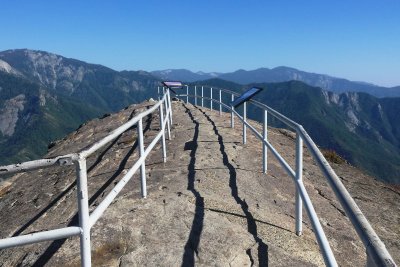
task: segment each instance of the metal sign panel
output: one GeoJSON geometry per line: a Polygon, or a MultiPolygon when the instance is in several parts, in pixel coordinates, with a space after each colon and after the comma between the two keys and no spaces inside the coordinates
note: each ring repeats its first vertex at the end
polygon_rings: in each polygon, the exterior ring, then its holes
{"type": "Polygon", "coordinates": [[[262,90],[262,88],[256,87],[252,87],[246,91],[230,104],[231,106],[236,107],[240,105],[244,102],[247,101],[262,90]]]}
{"type": "Polygon", "coordinates": [[[171,89],[172,88],[182,88],[184,86],[182,82],[178,81],[163,81],[162,84],[167,87],[171,89]]]}

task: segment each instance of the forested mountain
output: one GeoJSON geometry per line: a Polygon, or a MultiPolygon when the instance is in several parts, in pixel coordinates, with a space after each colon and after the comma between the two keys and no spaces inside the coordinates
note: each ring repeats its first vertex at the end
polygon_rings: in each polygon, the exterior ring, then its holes
{"type": "Polygon", "coordinates": [[[0,72],[0,164],[6,164],[29,160],[39,157],[46,153],[48,144],[55,139],[62,138],[68,133],[76,129],[77,126],[87,120],[95,117],[101,115],[103,111],[92,106],[66,96],[61,96],[55,92],[49,92],[36,83],[33,83],[23,78],[0,72]]]}
{"type": "Polygon", "coordinates": [[[20,49],[0,52],[0,164],[4,164],[41,157],[46,152],[48,143],[56,139],[61,138],[87,120],[106,113],[119,110],[126,106],[155,96],[155,87],[159,81],[148,73],[140,71],[126,71],[118,72],[100,65],[89,64],[84,62],[41,51],[20,49]]]}
{"type": "Polygon", "coordinates": [[[0,60],[4,61],[12,68],[9,72],[18,73],[31,81],[39,84],[47,90],[52,90],[71,97],[110,111],[116,111],[122,107],[137,101],[141,101],[155,93],[147,91],[150,87],[152,91],[157,81],[151,74],[141,71],[125,71],[119,72],[103,66],[102,65],[90,64],[75,59],[71,59],[47,52],[21,49],[0,52],[0,60]]]}

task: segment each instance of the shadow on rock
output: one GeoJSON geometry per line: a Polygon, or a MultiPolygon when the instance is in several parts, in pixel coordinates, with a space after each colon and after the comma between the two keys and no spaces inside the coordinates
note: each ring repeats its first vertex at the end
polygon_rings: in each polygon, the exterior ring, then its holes
{"type": "Polygon", "coordinates": [[[195,178],[196,172],[195,167],[196,157],[195,157],[198,146],[199,126],[200,125],[198,121],[194,119],[194,117],[190,110],[185,106],[186,112],[195,125],[193,140],[185,144],[185,150],[190,150],[190,162],[188,166],[188,182],[187,189],[191,191],[195,198],[195,213],[192,224],[191,230],[187,241],[184,248],[184,253],[182,261],[182,266],[195,266],[195,253],[198,257],[198,248],[200,241],[201,234],[203,229],[204,219],[204,198],[200,194],[195,188],[195,178]]]}
{"type": "MultiPolygon", "coordinates": [[[[258,266],[268,266],[268,247],[262,240],[258,235],[257,229],[257,225],[255,220],[249,209],[248,205],[245,200],[240,198],[238,193],[237,180],[237,174],[235,169],[229,161],[228,155],[225,150],[225,147],[222,135],[219,132],[214,121],[212,120],[210,116],[205,113],[201,108],[195,107],[197,109],[203,114],[213,127],[213,131],[218,138],[220,148],[220,152],[223,158],[223,164],[228,168],[230,176],[229,185],[231,189],[231,195],[240,206],[246,218],[248,231],[251,234],[258,245],[258,266]]],[[[247,250],[246,252],[249,256],[251,262],[254,263],[254,260],[251,254],[251,250],[247,250]]]]}

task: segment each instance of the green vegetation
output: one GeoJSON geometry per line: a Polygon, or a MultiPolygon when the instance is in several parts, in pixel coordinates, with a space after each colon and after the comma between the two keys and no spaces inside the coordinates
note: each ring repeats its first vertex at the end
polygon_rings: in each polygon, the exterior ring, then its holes
{"type": "Polygon", "coordinates": [[[10,137],[2,136],[2,140],[0,144],[0,163],[1,165],[30,160],[43,156],[47,151],[47,145],[52,141],[63,137],[68,133],[73,131],[82,123],[90,119],[101,115],[103,111],[81,102],[68,97],[55,94],[46,93],[46,104],[42,107],[39,102],[40,86],[20,78],[5,74],[0,72],[0,86],[4,89],[0,91],[1,100],[8,99],[20,94],[25,94],[26,102],[22,111],[20,112],[14,134],[10,137]]]}
{"type": "MultiPolygon", "coordinates": [[[[139,103],[155,95],[155,87],[158,83],[157,79],[145,72],[126,71],[118,72],[100,65],[89,64],[75,59],[70,59],[40,51],[19,49],[0,53],[0,58],[12,66],[19,74],[13,75],[0,71],[0,109],[6,108],[3,103],[19,95],[24,95],[23,110],[19,111],[15,130],[12,136],[5,136],[0,133],[0,165],[7,164],[40,158],[45,154],[49,143],[64,136],[76,129],[79,125],[88,120],[106,113],[114,112],[134,103],[139,103]]],[[[3,125],[7,125],[11,118],[6,118],[3,125]]],[[[11,111],[10,106],[7,111],[11,111]]]]}
{"type": "Polygon", "coordinates": [[[337,154],[336,151],[335,151],[331,149],[324,149],[326,150],[322,150],[322,152],[325,158],[330,162],[338,164],[342,164],[346,162],[346,161],[337,154]]]}

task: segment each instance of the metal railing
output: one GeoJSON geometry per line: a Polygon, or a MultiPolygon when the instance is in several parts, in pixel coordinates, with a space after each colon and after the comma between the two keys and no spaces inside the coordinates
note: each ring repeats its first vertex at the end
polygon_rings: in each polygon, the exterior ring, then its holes
{"type": "Polygon", "coordinates": [[[336,260],[330,246],[306,189],[302,181],[303,163],[303,141],[318,165],[343,208],[346,214],[363,243],[366,250],[367,260],[367,266],[397,266],[383,243],[377,235],[345,187],[316,145],[301,125],[293,121],[271,108],[255,100],[249,100],[247,102],[263,110],[263,129],[262,133],[258,132],[254,127],[247,122],[247,105],[244,101],[243,112],[241,116],[232,106],[222,101],[222,93],[226,94],[224,98],[233,101],[238,94],[232,91],[224,89],[206,86],[192,86],[193,94],[189,94],[189,86],[186,86],[186,94],[178,94],[177,97],[181,97],[188,103],[189,97],[194,98],[194,104],[197,105],[197,99],[200,98],[202,108],[204,105],[204,100],[210,100],[209,108],[213,109],[213,102],[217,103],[220,115],[224,106],[231,114],[231,127],[234,128],[235,120],[234,121],[235,114],[243,124],[243,143],[246,143],[247,135],[246,137],[247,127],[263,144],[263,154],[262,158],[263,166],[263,172],[267,174],[267,149],[269,149],[279,162],[284,169],[293,180],[296,188],[295,205],[296,220],[295,227],[296,234],[300,236],[302,232],[302,210],[303,204],[310,220],[325,262],[326,266],[337,266],[336,260]],[[297,132],[296,133],[296,165],[294,171],[290,166],[268,140],[268,114],[269,114],[297,132]],[[204,96],[204,89],[210,89],[209,97],[204,96]],[[218,91],[218,99],[213,99],[213,91],[218,91]],[[201,95],[196,94],[198,87],[201,87],[201,95]]]}
{"type": "Polygon", "coordinates": [[[5,166],[0,166],[0,175],[5,175],[56,166],[75,165],[76,167],[79,226],[73,226],[46,231],[2,239],[0,241],[0,249],[30,244],[45,241],[57,240],[79,235],[80,237],[80,243],[81,265],[86,267],[91,265],[91,251],[90,230],[119,193],[140,167],[141,185],[141,193],[143,198],[147,197],[145,163],[146,158],[157,143],[161,140],[163,162],[166,162],[166,152],[165,131],[167,130],[168,139],[171,139],[170,130],[172,123],[172,113],[170,93],[167,89],[157,103],[147,110],[139,114],[124,124],[113,131],[108,135],[88,148],[80,152],[66,155],[50,159],[43,159],[5,166]],[[136,124],[137,128],[139,154],[139,158],[122,178],[96,208],[93,212],[89,213],[87,173],[86,161],[88,157],[128,130],[136,124]],[[156,111],[158,108],[160,120],[160,130],[155,137],[146,148],[144,148],[142,119],[147,116],[156,111]]]}

